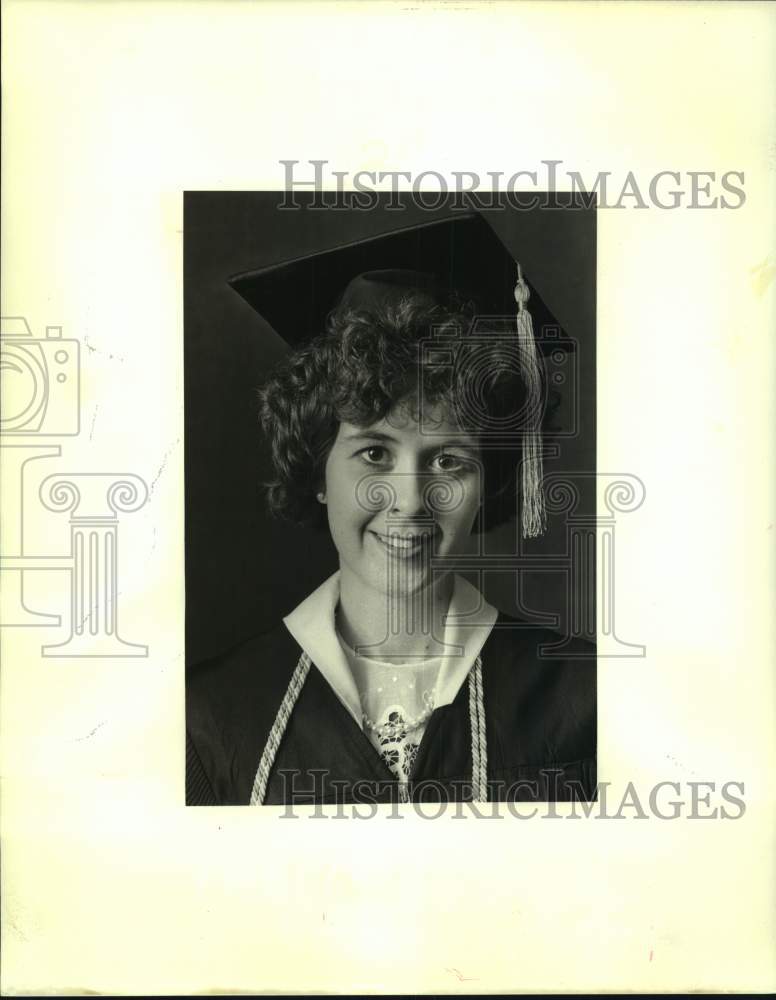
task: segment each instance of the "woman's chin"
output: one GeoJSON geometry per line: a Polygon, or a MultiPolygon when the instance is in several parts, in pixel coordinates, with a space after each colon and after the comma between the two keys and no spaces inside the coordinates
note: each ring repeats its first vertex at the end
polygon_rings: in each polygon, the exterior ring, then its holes
{"type": "Polygon", "coordinates": [[[398,565],[372,565],[368,575],[373,587],[385,595],[387,599],[404,599],[416,597],[431,588],[432,583],[439,583],[440,573],[433,573],[427,562],[418,561],[403,561],[398,565]]]}

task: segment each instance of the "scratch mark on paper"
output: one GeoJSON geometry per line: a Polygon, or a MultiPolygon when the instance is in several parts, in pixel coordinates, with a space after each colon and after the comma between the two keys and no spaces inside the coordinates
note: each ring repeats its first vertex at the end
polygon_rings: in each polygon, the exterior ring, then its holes
{"type": "Polygon", "coordinates": [[[103,721],[95,727],[86,735],[75,739],[74,742],[79,742],[91,738],[100,728],[106,724],[105,721],[103,721]]]}
{"type": "Polygon", "coordinates": [[[162,474],[165,470],[170,454],[180,442],[180,438],[177,438],[174,444],[165,452],[157,472],[150,485],[149,492],[149,498],[153,493],[156,485],[162,474]]]}
{"type": "Polygon", "coordinates": [[[18,935],[25,943],[29,942],[29,939],[25,933],[21,929],[16,922],[13,917],[9,912],[6,917],[6,919],[8,924],[18,935]]]}
{"type": "Polygon", "coordinates": [[[84,338],[84,346],[92,353],[105,354],[106,357],[111,360],[118,360],[122,362],[126,360],[124,356],[102,351],[90,343],[87,334],[84,338]]]}
{"type": "Polygon", "coordinates": [[[475,981],[477,977],[468,977],[463,975],[460,970],[454,967],[447,967],[445,970],[455,975],[460,982],[475,981]]]}
{"type": "Polygon", "coordinates": [[[755,293],[758,297],[762,296],[773,282],[776,277],[776,264],[772,255],[768,254],[761,262],[750,269],[751,280],[755,293]]]}

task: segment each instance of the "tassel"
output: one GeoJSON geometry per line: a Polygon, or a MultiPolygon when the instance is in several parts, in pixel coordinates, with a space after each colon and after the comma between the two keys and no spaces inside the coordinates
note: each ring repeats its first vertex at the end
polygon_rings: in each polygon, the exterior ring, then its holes
{"type": "Polygon", "coordinates": [[[531,315],[526,306],[531,293],[523,278],[522,269],[518,262],[514,295],[517,306],[517,333],[527,397],[526,414],[526,423],[523,433],[522,492],[522,533],[525,538],[537,537],[543,533],[546,523],[546,516],[543,491],[543,476],[542,445],[539,426],[541,410],[542,380],[531,315]]]}

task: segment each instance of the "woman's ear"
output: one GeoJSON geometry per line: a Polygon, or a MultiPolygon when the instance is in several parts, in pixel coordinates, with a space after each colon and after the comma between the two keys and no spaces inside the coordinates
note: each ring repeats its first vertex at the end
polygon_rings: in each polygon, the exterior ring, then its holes
{"type": "Polygon", "coordinates": [[[316,494],[316,498],[321,504],[326,504],[326,497],[324,492],[320,491],[316,494]]]}

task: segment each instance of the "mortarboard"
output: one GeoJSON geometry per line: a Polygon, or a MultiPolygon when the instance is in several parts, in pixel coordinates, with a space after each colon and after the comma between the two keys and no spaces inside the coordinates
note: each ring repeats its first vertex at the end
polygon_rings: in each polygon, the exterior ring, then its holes
{"type": "MultiPolygon", "coordinates": [[[[481,214],[471,211],[363,239],[233,276],[228,283],[294,348],[323,331],[328,313],[338,307],[369,310],[384,301],[416,290],[428,296],[430,301],[445,304],[455,297],[472,303],[477,315],[511,317],[523,358],[523,376],[529,401],[528,412],[538,413],[542,384],[538,352],[572,347],[553,315],[524,278],[522,269],[481,214]],[[539,330],[552,326],[554,336],[535,338],[532,317],[525,305],[529,299],[539,330]]],[[[534,424],[523,432],[522,493],[522,527],[525,538],[542,533],[545,521],[539,428],[534,424]]]]}
{"type": "MultiPolygon", "coordinates": [[[[230,286],[271,325],[288,344],[295,347],[323,330],[328,312],[342,303],[366,308],[382,295],[401,290],[422,288],[442,300],[455,293],[474,303],[479,314],[514,316],[516,261],[483,216],[472,211],[378,235],[238,274],[229,279],[230,286]]],[[[537,343],[540,350],[572,349],[573,343],[562,335],[559,324],[529,281],[532,311],[537,329],[549,326],[559,331],[557,338],[537,343]]]]}

